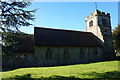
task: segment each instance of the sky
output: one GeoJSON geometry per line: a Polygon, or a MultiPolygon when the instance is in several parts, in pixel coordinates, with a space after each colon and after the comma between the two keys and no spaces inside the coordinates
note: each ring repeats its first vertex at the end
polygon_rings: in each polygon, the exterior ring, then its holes
{"type": "MultiPolygon", "coordinates": [[[[85,18],[86,17],[93,13],[94,12],[96,8],[95,6],[95,2],[32,2],[31,6],[30,6],[26,9],[30,10],[35,9],[39,9],[34,14],[36,19],[33,21],[29,21],[34,25],[32,25],[28,27],[22,27],[19,29],[23,32],[30,34],[34,34],[34,27],[42,27],[49,28],[62,29],[73,30],[82,31],[86,31],[86,27],[85,18]]],[[[101,11],[101,12],[110,13],[111,17],[111,24],[113,30],[116,26],[117,28],[118,20],[118,2],[97,2],[97,9],[101,11]]]]}

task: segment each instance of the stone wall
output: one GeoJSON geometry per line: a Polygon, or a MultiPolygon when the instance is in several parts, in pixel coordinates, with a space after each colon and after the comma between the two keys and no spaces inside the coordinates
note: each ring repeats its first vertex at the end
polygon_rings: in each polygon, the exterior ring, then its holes
{"type": "Polygon", "coordinates": [[[82,63],[87,63],[97,61],[101,61],[103,58],[103,49],[100,47],[89,47],[91,48],[85,47],[40,47],[36,46],[35,49],[34,58],[35,56],[35,66],[42,66],[57,65],[71,64],[82,63]],[[50,54],[51,52],[51,57],[50,59],[46,59],[46,55],[47,49],[50,49],[51,50],[50,54]],[[67,55],[65,55],[65,50],[67,50],[67,55]],[[84,51],[84,56],[81,57],[81,56],[84,51]],[[82,48],[83,52],[80,52],[82,48]],[[96,57],[95,54],[97,51],[96,57]],[[66,58],[65,60],[65,56],[67,56],[66,58]],[[95,49],[96,51],[95,53],[95,49]]]}
{"type": "Polygon", "coordinates": [[[60,65],[72,64],[83,63],[87,63],[99,61],[102,61],[103,57],[103,51],[101,47],[89,47],[91,48],[85,47],[35,47],[35,52],[33,53],[16,53],[13,57],[9,58],[5,57],[2,57],[2,64],[3,68],[13,68],[28,67],[41,66],[45,66],[60,65]],[[48,54],[46,57],[46,52],[51,53],[51,55],[48,54]],[[49,51],[47,52],[48,48],[50,51],[50,52],[49,51]],[[96,57],[95,54],[97,51],[96,57]],[[95,49],[96,51],[95,53],[95,49]],[[51,57],[49,57],[50,55],[51,57]]]}
{"type": "Polygon", "coordinates": [[[10,57],[6,57],[2,56],[2,67],[5,68],[14,68],[25,67],[29,67],[34,66],[34,63],[35,61],[33,53],[29,53],[25,52],[27,53],[23,52],[25,53],[15,53],[15,55],[10,57]]]}

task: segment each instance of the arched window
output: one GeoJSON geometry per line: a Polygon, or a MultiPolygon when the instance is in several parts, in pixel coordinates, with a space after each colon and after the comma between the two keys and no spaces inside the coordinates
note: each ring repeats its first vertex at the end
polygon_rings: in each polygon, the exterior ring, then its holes
{"type": "Polygon", "coordinates": [[[90,21],[89,23],[89,27],[93,26],[93,21],[90,21]]]}
{"type": "Polygon", "coordinates": [[[96,58],[97,58],[97,49],[94,49],[93,57],[96,58]]]}
{"type": "Polygon", "coordinates": [[[45,59],[48,60],[52,58],[52,51],[48,48],[47,47],[45,54],[45,59]]]}
{"type": "Polygon", "coordinates": [[[69,52],[67,48],[66,50],[65,48],[64,53],[63,55],[64,59],[69,59],[70,57],[69,56],[69,52]]]}
{"type": "Polygon", "coordinates": [[[79,53],[80,58],[84,58],[85,54],[84,55],[84,50],[82,49],[80,49],[80,55],[79,53]]]}

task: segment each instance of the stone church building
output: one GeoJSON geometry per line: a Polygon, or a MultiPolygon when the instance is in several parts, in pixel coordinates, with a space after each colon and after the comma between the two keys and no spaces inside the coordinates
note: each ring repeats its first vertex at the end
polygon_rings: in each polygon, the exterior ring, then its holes
{"type": "Polygon", "coordinates": [[[115,53],[114,55],[113,45],[111,28],[110,15],[109,13],[101,12],[99,10],[95,10],[92,14],[85,18],[86,26],[86,32],[80,31],[69,30],[57,29],[48,28],[38,27],[34,27],[34,35],[29,35],[33,37],[28,37],[23,40],[22,39],[18,39],[19,44],[18,45],[19,47],[22,46],[16,51],[20,53],[18,54],[14,54],[17,56],[9,59],[7,58],[3,58],[3,67],[24,67],[43,66],[62,65],[70,64],[87,63],[101,61],[107,60],[111,60],[115,59],[115,53]]]}
{"type": "Polygon", "coordinates": [[[59,65],[70,64],[83,63],[87,63],[106,60],[111,60],[115,58],[114,54],[112,38],[111,25],[110,19],[110,15],[109,13],[105,14],[105,12],[100,12],[99,10],[95,10],[93,14],[89,15],[89,17],[86,17],[85,21],[86,23],[86,32],[70,30],[54,29],[49,28],[35,27],[34,30],[34,46],[35,44],[34,51],[34,56],[36,61],[35,62],[36,66],[40,66],[59,65]]]}

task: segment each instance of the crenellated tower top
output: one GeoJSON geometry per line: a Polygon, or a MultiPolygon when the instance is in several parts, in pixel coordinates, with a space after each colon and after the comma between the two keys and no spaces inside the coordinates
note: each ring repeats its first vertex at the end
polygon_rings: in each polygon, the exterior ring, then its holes
{"type": "Polygon", "coordinates": [[[94,14],[88,15],[90,16],[85,18],[85,23],[88,19],[89,20],[94,17],[97,16],[99,16],[110,17],[110,13],[100,12],[100,11],[96,9],[93,13],[94,14]]]}

